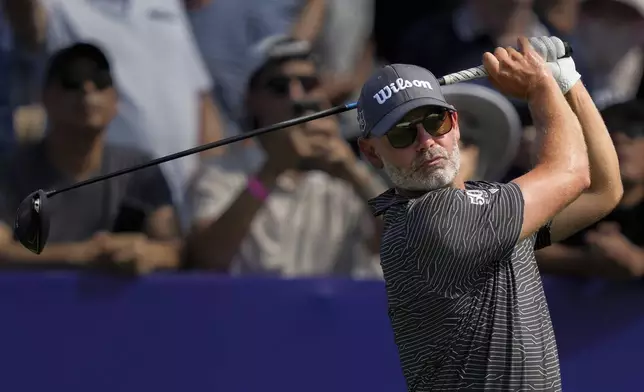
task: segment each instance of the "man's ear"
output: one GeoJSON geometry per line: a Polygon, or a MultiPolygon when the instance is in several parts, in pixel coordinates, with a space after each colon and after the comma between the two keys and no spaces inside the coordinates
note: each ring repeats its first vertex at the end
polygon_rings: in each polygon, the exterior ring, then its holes
{"type": "Polygon", "coordinates": [[[372,141],[362,138],[364,137],[358,137],[358,145],[361,153],[365,156],[372,166],[378,169],[383,169],[384,165],[382,160],[376,152],[374,147],[372,141]]]}

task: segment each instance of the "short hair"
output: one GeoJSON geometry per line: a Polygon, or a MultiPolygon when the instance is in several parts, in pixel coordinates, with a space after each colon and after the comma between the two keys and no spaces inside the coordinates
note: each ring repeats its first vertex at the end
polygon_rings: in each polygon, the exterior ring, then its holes
{"type": "Polygon", "coordinates": [[[77,59],[82,58],[88,59],[96,63],[99,68],[111,72],[110,63],[105,53],[97,46],[90,43],[80,42],[64,48],[54,53],[48,60],[46,67],[44,79],[44,85],[48,86],[59,77],[70,64],[77,59]]]}

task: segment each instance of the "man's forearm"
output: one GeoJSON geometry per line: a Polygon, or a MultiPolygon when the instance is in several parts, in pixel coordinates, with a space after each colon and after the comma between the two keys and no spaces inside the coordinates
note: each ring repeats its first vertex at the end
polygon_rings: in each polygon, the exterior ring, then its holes
{"type": "Polygon", "coordinates": [[[590,95],[582,83],[578,82],[566,95],[568,103],[580,122],[586,143],[590,169],[591,184],[586,192],[599,193],[606,195],[617,203],[622,196],[622,186],[618,160],[612,141],[604,122],[590,95]]]}
{"type": "MultiPolygon", "coordinates": [[[[228,271],[229,267],[243,240],[249,232],[251,224],[256,214],[265,203],[253,196],[246,188],[222,215],[215,220],[199,225],[193,229],[186,240],[186,255],[189,265],[197,268],[210,269],[224,272],[228,271]]],[[[268,189],[274,188],[280,171],[267,164],[257,175],[258,180],[268,189]]]]}
{"type": "Polygon", "coordinates": [[[600,257],[591,254],[582,247],[572,247],[559,244],[554,244],[549,247],[536,251],[535,254],[539,269],[541,273],[566,276],[583,277],[597,277],[619,279],[629,279],[640,276],[643,271],[639,271],[635,268],[626,267],[600,257]]]}
{"type": "MultiPolygon", "coordinates": [[[[537,159],[537,167],[541,166],[554,167],[561,170],[573,172],[580,168],[588,169],[588,161],[584,138],[580,124],[573,111],[566,105],[565,100],[561,94],[556,92],[552,87],[547,85],[540,89],[527,100],[538,134],[538,139],[540,146],[537,159]]],[[[549,80],[550,85],[555,82],[549,80]]]]}
{"type": "Polygon", "coordinates": [[[588,93],[582,83],[578,82],[565,96],[571,108],[576,115],[582,127],[589,161],[590,185],[581,195],[554,218],[551,228],[551,237],[553,242],[560,241],[598,221],[608,214],[619,203],[623,192],[617,156],[612,141],[601,116],[588,93]]]}
{"type": "Polygon", "coordinates": [[[306,41],[312,44],[316,41],[324,23],[326,10],[326,0],[308,0],[298,19],[292,29],[292,36],[297,39],[306,41]]]}
{"type": "MultiPolygon", "coordinates": [[[[200,144],[206,144],[215,142],[221,140],[224,136],[224,127],[221,115],[210,93],[211,92],[202,92],[200,98],[200,131],[199,138],[200,144]]],[[[226,151],[226,147],[220,147],[200,152],[202,153],[198,154],[201,158],[221,155],[226,151]]]]}
{"type": "Polygon", "coordinates": [[[367,167],[363,165],[355,164],[351,170],[348,180],[360,198],[366,202],[375,197],[386,190],[374,177],[367,167]]]}
{"type": "Polygon", "coordinates": [[[181,263],[182,242],[173,240],[167,241],[150,240],[149,243],[150,249],[155,255],[156,267],[164,269],[175,269],[179,267],[181,263]]]}
{"type": "MultiPolygon", "coordinates": [[[[372,173],[364,165],[355,165],[351,171],[349,182],[351,183],[355,191],[368,207],[367,202],[371,199],[377,196],[387,188],[382,186],[372,173]]],[[[374,233],[367,245],[371,252],[375,254],[379,253],[382,232],[384,226],[381,218],[372,216],[371,219],[374,226],[374,233]]]]}
{"type": "Polygon", "coordinates": [[[29,251],[16,242],[6,243],[0,247],[0,256],[1,264],[7,263],[33,265],[40,265],[44,266],[52,264],[60,263],[80,266],[89,263],[93,256],[89,254],[91,250],[84,243],[52,244],[48,245],[40,255],[35,254],[29,251]]]}
{"type": "Polygon", "coordinates": [[[531,91],[528,102],[536,128],[539,147],[536,166],[529,172],[512,181],[522,189],[525,205],[520,239],[527,238],[541,228],[557,214],[578,197],[589,185],[588,157],[580,124],[553,78],[549,77],[544,79],[531,91]]]}

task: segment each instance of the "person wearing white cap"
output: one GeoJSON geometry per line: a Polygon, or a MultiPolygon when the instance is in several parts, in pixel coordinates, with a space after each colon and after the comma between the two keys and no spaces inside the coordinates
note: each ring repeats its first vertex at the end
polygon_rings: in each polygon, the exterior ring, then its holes
{"type": "MultiPolygon", "coordinates": [[[[385,190],[386,186],[371,174],[365,163],[358,160],[347,142],[342,139],[336,117],[330,116],[259,136],[251,142],[231,145],[227,153],[204,162],[187,191],[193,226],[186,245],[187,263],[190,268],[206,269],[238,275],[257,275],[285,277],[340,276],[358,278],[381,279],[381,271],[378,258],[380,221],[370,214],[367,200],[385,190]]],[[[249,57],[255,59],[247,65],[254,71],[247,85],[244,132],[330,107],[330,102],[320,82],[319,70],[308,43],[288,37],[271,37],[254,47],[249,57]]]]}
{"type": "Polygon", "coordinates": [[[521,121],[517,111],[509,100],[498,92],[490,88],[475,84],[463,83],[443,87],[442,91],[447,101],[454,106],[459,113],[459,126],[461,134],[461,168],[459,174],[464,181],[473,180],[496,181],[501,180],[508,170],[518,150],[521,136],[521,121]]]}
{"type": "Polygon", "coordinates": [[[235,135],[241,132],[239,121],[244,111],[244,99],[246,82],[252,73],[248,49],[270,36],[291,35],[295,38],[311,43],[316,41],[325,19],[326,0],[209,0],[184,0],[188,6],[188,17],[200,52],[211,76],[215,82],[213,91],[223,115],[228,122],[225,131],[228,136],[235,135]]]}

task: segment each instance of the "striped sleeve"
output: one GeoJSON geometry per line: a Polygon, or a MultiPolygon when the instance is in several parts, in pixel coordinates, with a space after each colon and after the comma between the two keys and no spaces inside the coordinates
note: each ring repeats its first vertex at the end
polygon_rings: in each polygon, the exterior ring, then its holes
{"type": "Polygon", "coordinates": [[[414,254],[414,260],[427,260],[426,265],[419,266],[422,272],[431,279],[445,283],[462,279],[484,266],[503,260],[508,260],[519,238],[523,220],[523,198],[519,187],[514,183],[505,184],[477,182],[465,191],[456,189],[446,190],[430,196],[419,199],[412,209],[408,225],[408,247],[414,254]]]}
{"type": "Polygon", "coordinates": [[[504,253],[512,250],[519,239],[523,222],[524,206],[524,200],[519,186],[513,182],[508,184],[479,182],[476,189],[467,189],[463,210],[462,224],[474,232],[472,246],[474,250],[484,248],[473,244],[488,242],[494,246],[495,257],[502,257],[504,253]]]}

